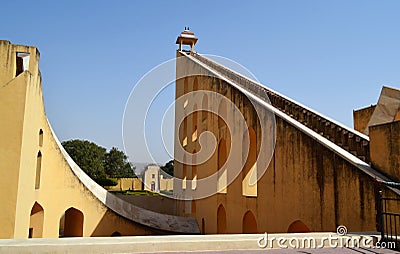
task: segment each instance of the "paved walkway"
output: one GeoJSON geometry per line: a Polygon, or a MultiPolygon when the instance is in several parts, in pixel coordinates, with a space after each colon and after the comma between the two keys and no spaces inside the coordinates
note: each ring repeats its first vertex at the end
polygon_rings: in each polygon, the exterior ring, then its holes
{"type": "Polygon", "coordinates": [[[338,248],[324,248],[322,249],[278,249],[256,250],[238,250],[216,251],[205,251],[183,252],[158,252],[158,254],[172,254],[179,253],[202,254],[244,254],[248,253],[253,254],[287,254],[285,253],[292,254],[315,254],[313,253],[322,254],[362,254],[360,253],[367,254],[383,254],[400,253],[394,250],[382,249],[379,250],[375,249],[364,249],[358,248],[360,249],[338,248]]]}
{"type": "Polygon", "coordinates": [[[389,254],[398,252],[387,249],[361,248],[331,248],[326,237],[332,237],[338,242],[347,238],[358,239],[371,239],[370,245],[375,246],[379,236],[374,233],[370,234],[351,234],[341,237],[334,233],[308,233],[304,234],[241,234],[219,235],[193,235],[151,236],[111,237],[64,238],[58,239],[4,239],[0,240],[0,253],[92,253],[163,253],[167,254],[176,253],[208,254],[219,253],[231,254],[248,253],[252,254],[261,253],[275,254],[292,253],[330,253],[353,254],[363,253],[368,254],[376,254],[380,253],[389,254]],[[285,238],[285,246],[295,242],[296,238],[300,243],[306,239],[313,239],[317,242],[313,246],[319,246],[315,248],[308,245],[301,245],[306,248],[290,249],[287,248],[279,249],[276,239],[285,238]],[[269,243],[265,249],[260,248],[258,244],[269,243]]]}

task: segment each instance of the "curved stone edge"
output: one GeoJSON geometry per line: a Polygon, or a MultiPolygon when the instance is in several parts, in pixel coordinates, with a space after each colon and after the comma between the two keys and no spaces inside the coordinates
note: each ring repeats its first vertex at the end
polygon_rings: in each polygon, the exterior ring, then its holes
{"type": "Polygon", "coordinates": [[[93,180],[76,164],[63,147],[55,134],[47,117],[46,118],[47,123],[51,131],[52,137],[54,139],[64,158],[75,175],[84,186],[104,205],[119,215],[134,222],[157,230],[169,231],[169,232],[185,234],[199,234],[200,232],[196,219],[192,217],[183,217],[159,213],[136,206],[111,194],[93,180]]]}

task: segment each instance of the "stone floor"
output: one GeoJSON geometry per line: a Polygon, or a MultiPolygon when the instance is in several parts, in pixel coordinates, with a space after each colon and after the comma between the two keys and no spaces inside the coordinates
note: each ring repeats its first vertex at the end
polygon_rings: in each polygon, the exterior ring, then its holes
{"type": "MultiPolygon", "coordinates": [[[[235,254],[242,253],[266,253],[270,254],[293,253],[332,253],[355,254],[359,253],[374,254],[382,253],[389,254],[398,252],[387,249],[367,248],[332,248],[323,241],[324,244],[317,248],[301,248],[293,249],[283,248],[279,249],[275,241],[272,249],[270,245],[263,249],[259,247],[260,239],[266,236],[265,234],[231,234],[229,235],[194,235],[152,236],[110,237],[63,238],[59,239],[0,239],[0,253],[90,253],[163,253],[167,254],[176,253],[210,254],[217,253],[235,254]]],[[[313,238],[319,243],[327,236],[333,236],[339,239],[345,239],[334,233],[328,233],[282,234],[268,234],[268,240],[283,238],[290,239],[294,238],[298,239],[313,238]]],[[[374,245],[379,237],[376,233],[361,233],[359,234],[349,234],[344,237],[362,237],[366,239],[374,238],[374,245]]]]}
{"type": "Polygon", "coordinates": [[[394,250],[384,249],[365,249],[357,248],[359,249],[341,248],[324,248],[322,249],[277,249],[255,250],[237,250],[215,251],[205,251],[183,252],[157,252],[160,254],[171,254],[180,253],[203,254],[247,254],[245,253],[256,254],[262,253],[271,254],[300,254],[298,253],[305,254],[323,254],[321,253],[328,254],[361,254],[359,253],[366,254],[383,254],[400,253],[394,250]]]}

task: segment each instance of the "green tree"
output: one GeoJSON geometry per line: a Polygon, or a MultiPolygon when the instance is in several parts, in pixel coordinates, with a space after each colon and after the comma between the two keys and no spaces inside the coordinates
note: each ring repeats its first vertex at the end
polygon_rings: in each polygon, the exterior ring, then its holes
{"type": "Polygon", "coordinates": [[[174,176],[174,160],[172,160],[168,161],[165,165],[166,166],[162,166],[161,169],[165,172],[171,176],[174,176]]]}
{"type": "Polygon", "coordinates": [[[104,158],[106,151],[106,149],[92,142],[84,140],[71,140],[62,142],[64,148],[71,157],[79,166],[85,173],[95,181],[100,184],[107,178],[104,168],[104,158]]]}
{"type": "Polygon", "coordinates": [[[105,154],[105,161],[104,166],[105,172],[109,177],[116,178],[126,178],[137,177],[134,172],[135,167],[132,167],[131,163],[128,162],[128,157],[121,151],[114,147],[109,151],[109,152],[105,154]]]}
{"type": "Polygon", "coordinates": [[[64,148],[71,157],[80,167],[85,173],[100,185],[105,186],[112,186],[117,184],[117,182],[109,178],[130,177],[136,177],[134,170],[135,169],[128,161],[128,157],[121,151],[114,147],[108,152],[102,147],[92,142],[84,140],[71,140],[62,142],[64,148]]]}

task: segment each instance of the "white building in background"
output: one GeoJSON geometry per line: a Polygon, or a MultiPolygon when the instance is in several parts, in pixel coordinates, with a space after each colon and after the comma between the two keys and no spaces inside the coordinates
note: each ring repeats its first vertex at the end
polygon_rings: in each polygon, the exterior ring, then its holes
{"type": "Polygon", "coordinates": [[[173,179],[167,174],[160,169],[160,166],[156,165],[148,165],[143,172],[143,178],[142,180],[144,185],[143,189],[146,190],[159,193],[163,191],[163,195],[173,191],[173,179]]]}
{"type": "Polygon", "coordinates": [[[148,190],[150,191],[159,193],[160,191],[160,167],[156,165],[149,165],[145,170],[143,175],[144,189],[144,190],[148,190]]]}

